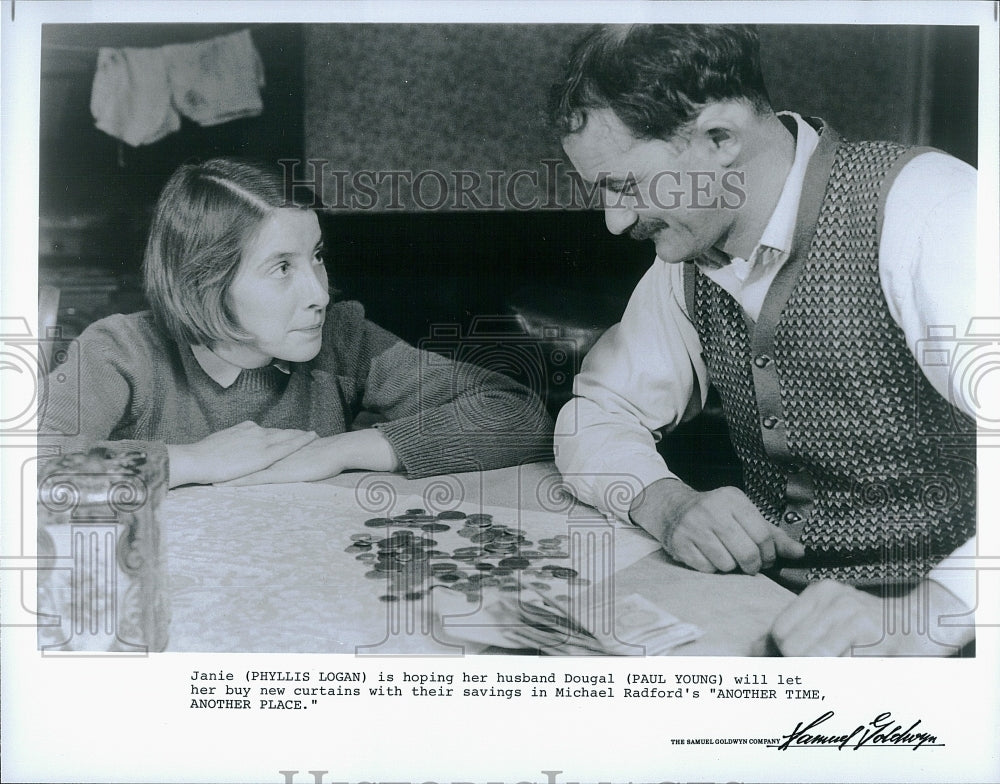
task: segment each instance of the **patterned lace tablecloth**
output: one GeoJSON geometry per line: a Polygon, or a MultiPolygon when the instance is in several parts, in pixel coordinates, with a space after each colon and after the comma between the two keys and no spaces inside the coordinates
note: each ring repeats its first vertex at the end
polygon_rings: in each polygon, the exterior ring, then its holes
{"type": "MultiPolygon", "coordinates": [[[[358,560],[351,535],[366,532],[385,537],[385,529],[365,527],[365,519],[420,508],[432,514],[447,509],[494,515],[495,522],[518,528],[531,540],[573,534],[589,575],[597,581],[632,564],[658,549],[657,543],[643,532],[565,509],[529,511],[457,501],[452,493],[435,494],[433,486],[418,496],[398,493],[387,484],[363,483],[356,487],[300,483],[251,487],[189,487],[170,491],[159,512],[172,617],[167,651],[384,653],[461,654],[454,646],[437,641],[423,620],[424,600],[385,602],[386,582],[364,576],[371,566],[358,560]]],[[[443,551],[470,544],[452,530],[432,534],[443,551]]],[[[478,608],[470,600],[469,613],[472,618],[478,608]]]]}

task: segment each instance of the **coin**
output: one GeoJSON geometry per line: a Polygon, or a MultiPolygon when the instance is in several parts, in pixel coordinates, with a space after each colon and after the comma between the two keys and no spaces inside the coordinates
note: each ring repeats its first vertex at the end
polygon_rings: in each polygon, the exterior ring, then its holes
{"type": "Polygon", "coordinates": [[[388,526],[392,524],[392,520],[384,517],[378,518],[372,518],[365,521],[364,525],[368,527],[384,527],[388,526]]]}
{"type": "Polygon", "coordinates": [[[520,557],[512,557],[506,558],[500,560],[498,565],[502,568],[522,569],[530,566],[530,562],[528,559],[520,557]]]}
{"type": "Polygon", "coordinates": [[[492,541],[499,543],[516,543],[519,541],[517,536],[515,534],[501,531],[496,534],[493,538],[492,541]]]}
{"type": "Polygon", "coordinates": [[[491,542],[498,538],[499,534],[490,530],[483,531],[471,534],[471,540],[478,543],[491,542]]]}
{"type": "Polygon", "coordinates": [[[397,602],[399,597],[393,594],[387,594],[379,596],[380,601],[387,602],[397,602]]]}
{"type": "Polygon", "coordinates": [[[450,526],[442,523],[427,523],[420,526],[422,531],[431,532],[438,532],[450,530],[450,526]]]}
{"type": "Polygon", "coordinates": [[[437,519],[442,520],[461,520],[466,519],[467,515],[465,513],[458,510],[447,510],[439,513],[438,512],[437,519]]]}

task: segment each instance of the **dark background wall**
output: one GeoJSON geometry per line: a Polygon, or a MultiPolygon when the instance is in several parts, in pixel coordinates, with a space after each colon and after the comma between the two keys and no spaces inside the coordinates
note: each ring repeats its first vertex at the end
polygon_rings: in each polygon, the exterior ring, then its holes
{"type": "MultiPolygon", "coordinates": [[[[484,184],[476,191],[480,204],[497,204],[488,171],[536,171],[539,184],[533,192],[528,177],[520,177],[513,197],[520,203],[546,204],[547,169],[542,161],[560,158],[559,145],[546,131],[543,112],[548,86],[557,79],[569,45],[585,28],[578,25],[322,25],[305,29],[305,156],[328,161],[331,169],[354,172],[374,170],[434,171],[444,173],[450,186],[455,187],[453,172],[470,171],[484,184]]],[[[972,162],[975,157],[977,29],[940,27],[775,25],[760,27],[764,69],[775,107],[822,116],[848,138],[888,138],[908,143],[939,144],[972,162]]],[[[471,200],[453,193],[451,198],[438,198],[439,182],[426,177],[424,196],[408,197],[405,187],[395,199],[388,178],[378,188],[377,209],[468,206],[471,200]]],[[[328,174],[325,191],[328,203],[348,203],[328,174]]],[[[559,203],[569,204],[568,180],[559,181],[559,203]]]]}
{"type": "MultiPolygon", "coordinates": [[[[537,171],[543,183],[546,171],[541,162],[561,157],[559,146],[545,128],[543,109],[547,87],[555,80],[570,42],[584,29],[578,25],[373,24],[249,25],[265,64],[264,115],[204,129],[185,119],[181,130],[152,145],[132,149],[94,128],[88,105],[99,46],[145,47],[199,40],[242,28],[239,24],[45,25],[42,33],[40,143],[41,215],[51,217],[95,211],[95,193],[107,210],[149,204],[173,167],[189,158],[218,154],[325,159],[332,170],[469,171],[482,175],[481,203],[492,204],[487,172],[537,171]]],[[[908,143],[933,143],[974,164],[976,143],[978,29],[969,27],[771,25],[760,27],[765,72],[775,106],[823,116],[849,138],[895,138],[908,143]]],[[[377,209],[391,205],[388,180],[380,188],[377,209]]],[[[518,196],[533,196],[530,183],[521,177],[518,196]]],[[[428,180],[426,202],[435,202],[435,182],[428,180]]],[[[403,208],[421,209],[410,199],[403,208]]]]}
{"type": "MultiPolygon", "coordinates": [[[[515,301],[549,297],[557,310],[576,286],[591,302],[592,325],[611,320],[651,256],[647,246],[607,235],[599,212],[510,209],[509,191],[490,192],[491,171],[506,185],[516,172],[539,176],[517,178],[513,197],[522,203],[551,204],[546,164],[561,159],[560,147],[544,126],[543,105],[571,41],[584,30],[578,25],[374,25],[249,25],[266,70],[263,115],[205,129],[186,121],[179,132],[151,145],[133,148],[95,129],[88,108],[99,46],[156,46],[200,40],[241,28],[237,25],[46,25],[42,32],[40,150],[40,280],[63,288],[61,321],[71,334],[105,313],[142,307],[137,277],[151,205],[168,174],[183,161],[217,155],[328,160],[324,197],[336,196],[334,171],[467,172],[486,183],[475,194],[484,205],[509,209],[450,210],[451,197],[437,210],[424,209],[402,189],[394,199],[388,182],[378,189],[370,209],[336,210],[323,222],[333,247],[333,278],[344,293],[365,303],[374,319],[415,343],[441,321],[467,324],[477,314],[501,313],[515,301]]],[[[978,30],[970,27],[818,26],[762,26],[765,71],[775,106],[823,116],[849,138],[879,137],[934,144],[974,163],[976,146],[978,30]]],[[[567,203],[564,179],[556,186],[557,203],[567,203]]],[[[436,181],[428,181],[431,191],[424,204],[437,202],[436,181]]]]}

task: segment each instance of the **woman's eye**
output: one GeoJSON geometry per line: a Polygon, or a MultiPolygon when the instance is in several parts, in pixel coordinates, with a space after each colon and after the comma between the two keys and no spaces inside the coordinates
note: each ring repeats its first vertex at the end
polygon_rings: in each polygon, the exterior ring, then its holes
{"type": "Polygon", "coordinates": [[[325,264],[327,256],[325,249],[321,248],[314,251],[313,262],[317,264],[325,264]]]}
{"type": "Polygon", "coordinates": [[[291,267],[288,262],[281,262],[274,266],[271,273],[277,277],[285,277],[289,272],[291,267]]]}

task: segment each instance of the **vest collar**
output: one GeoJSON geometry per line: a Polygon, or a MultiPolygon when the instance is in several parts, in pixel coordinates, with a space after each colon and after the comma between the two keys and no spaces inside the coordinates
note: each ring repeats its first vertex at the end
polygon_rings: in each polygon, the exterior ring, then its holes
{"type": "Polygon", "coordinates": [[[778,272],[763,302],[756,327],[761,334],[772,335],[798,279],[802,265],[811,244],[819,214],[825,197],[826,189],[841,140],[839,135],[826,123],[818,118],[803,118],[819,133],[819,141],[807,168],[803,185],[789,259],[778,272]]]}

